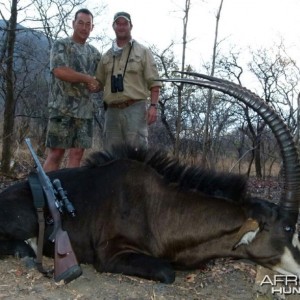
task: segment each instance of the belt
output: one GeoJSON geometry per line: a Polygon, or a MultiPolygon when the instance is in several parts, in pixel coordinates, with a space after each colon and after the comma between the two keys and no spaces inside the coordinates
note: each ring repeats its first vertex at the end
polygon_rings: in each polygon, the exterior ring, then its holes
{"type": "Polygon", "coordinates": [[[123,109],[139,101],[140,100],[136,100],[130,99],[123,102],[117,103],[111,103],[106,106],[109,108],[116,108],[123,109]]]}

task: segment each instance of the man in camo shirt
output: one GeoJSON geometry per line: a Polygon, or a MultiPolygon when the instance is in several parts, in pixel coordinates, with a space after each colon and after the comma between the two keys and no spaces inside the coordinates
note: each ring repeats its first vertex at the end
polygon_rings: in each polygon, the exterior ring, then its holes
{"type": "Polygon", "coordinates": [[[93,15],[88,9],[81,9],[76,12],[73,24],[73,36],[56,41],[53,45],[50,56],[50,65],[51,75],[50,92],[48,105],[49,111],[49,121],[46,141],[46,145],[49,149],[47,158],[44,164],[45,171],[50,171],[58,169],[66,151],[68,148],[68,154],[67,167],[79,167],[85,149],[92,147],[93,119],[93,104],[89,93],[99,92],[99,84],[94,76],[98,63],[101,57],[99,51],[94,47],[86,42],[93,28],[93,15]]]}

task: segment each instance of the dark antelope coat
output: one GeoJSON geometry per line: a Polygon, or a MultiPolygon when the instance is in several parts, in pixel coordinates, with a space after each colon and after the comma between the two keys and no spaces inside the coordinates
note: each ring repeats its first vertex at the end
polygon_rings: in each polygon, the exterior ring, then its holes
{"type": "MultiPolygon", "coordinates": [[[[279,210],[279,206],[260,199],[251,198],[246,192],[247,183],[244,177],[231,174],[219,174],[183,165],[159,152],[138,152],[122,147],[113,154],[103,153],[95,153],[89,158],[86,166],[73,169],[65,169],[49,173],[50,179],[59,178],[77,212],[77,218],[63,215],[63,227],[67,231],[79,262],[93,264],[98,272],[112,272],[138,276],[167,283],[173,282],[175,277],[174,269],[188,269],[197,268],[204,261],[218,257],[247,258],[257,263],[283,273],[300,275],[300,251],[298,236],[287,215],[279,210]]],[[[31,241],[38,233],[37,217],[28,183],[25,181],[12,186],[0,194],[0,255],[11,254],[32,255],[32,251],[24,241],[31,241]]],[[[48,225],[44,251],[46,255],[53,255],[53,244],[46,240],[51,233],[53,227],[48,225]]]]}
{"type": "MultiPolygon", "coordinates": [[[[75,169],[66,169],[48,174],[52,178],[60,178],[78,212],[76,219],[64,215],[63,225],[70,235],[73,247],[80,262],[92,263],[98,271],[118,272],[170,283],[174,280],[174,268],[195,268],[203,261],[216,257],[227,257],[246,258],[284,274],[295,274],[300,278],[300,247],[296,225],[298,216],[300,196],[300,166],[298,152],[287,126],[276,112],[264,101],[247,89],[228,81],[196,73],[181,72],[183,76],[193,76],[190,78],[160,79],[176,83],[190,84],[219,91],[236,98],[259,114],[272,131],[280,147],[283,163],[284,185],[279,206],[260,199],[255,199],[246,194],[246,182],[244,178],[228,174],[211,174],[197,168],[188,168],[158,154],[153,155],[138,153],[114,157],[96,154],[90,160],[89,166],[75,169]]],[[[37,234],[37,219],[30,190],[27,182],[14,185],[0,194],[0,255],[18,253],[24,256],[33,254],[32,250],[23,240],[31,241],[37,234]]],[[[46,241],[45,254],[53,255],[53,245],[46,241]]],[[[47,234],[51,233],[52,228],[48,225],[47,234]]]]}

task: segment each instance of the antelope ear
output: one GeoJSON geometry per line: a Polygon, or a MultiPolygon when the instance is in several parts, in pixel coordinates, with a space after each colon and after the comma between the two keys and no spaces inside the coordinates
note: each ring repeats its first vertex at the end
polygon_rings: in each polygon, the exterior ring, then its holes
{"type": "Polygon", "coordinates": [[[232,249],[234,250],[241,245],[247,245],[251,243],[254,239],[259,231],[259,223],[255,220],[251,218],[250,218],[246,220],[246,221],[241,227],[236,236],[237,241],[233,247],[232,249]]]}

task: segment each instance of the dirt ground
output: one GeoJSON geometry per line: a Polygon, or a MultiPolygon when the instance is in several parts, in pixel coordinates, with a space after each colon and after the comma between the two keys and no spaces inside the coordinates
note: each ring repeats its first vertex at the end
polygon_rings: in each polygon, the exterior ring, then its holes
{"type": "MultiPolygon", "coordinates": [[[[111,299],[115,300],[124,299],[167,299],[232,300],[273,299],[285,299],[283,298],[269,298],[259,293],[254,288],[256,273],[256,266],[250,262],[244,261],[237,261],[229,259],[219,259],[210,262],[201,269],[186,272],[178,271],[176,274],[176,281],[172,284],[168,285],[133,277],[118,274],[98,273],[89,265],[81,265],[83,273],[80,277],[68,284],[59,283],[55,283],[52,278],[46,278],[35,269],[28,267],[28,263],[21,259],[9,257],[0,258],[0,300],[17,299],[41,299],[45,300],[60,299],[64,300],[71,299],[111,299]]],[[[261,181],[253,181],[251,184],[251,189],[262,197],[275,199],[280,194],[278,185],[272,181],[265,181],[262,185],[261,181]]],[[[4,178],[0,176],[0,190],[13,182],[11,179],[6,182],[4,178]]],[[[46,267],[52,268],[53,264],[52,259],[45,257],[43,262],[46,267]]]]}
{"type": "MultiPolygon", "coordinates": [[[[256,271],[255,266],[244,262],[239,262],[221,259],[207,265],[205,269],[201,270],[195,270],[191,272],[178,272],[174,283],[170,285],[163,284],[134,277],[106,273],[100,274],[95,271],[91,265],[82,265],[83,274],[78,278],[68,284],[63,284],[55,283],[52,278],[46,278],[33,268],[29,269],[26,267],[24,261],[14,258],[7,258],[0,261],[0,299],[42,299],[46,300],[55,299],[59,300],[74,299],[154,299],[184,299],[241,300],[256,299],[255,294],[253,291],[253,287],[256,271]]],[[[44,263],[49,266],[53,265],[51,259],[45,258],[44,263]]]]}

